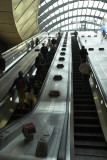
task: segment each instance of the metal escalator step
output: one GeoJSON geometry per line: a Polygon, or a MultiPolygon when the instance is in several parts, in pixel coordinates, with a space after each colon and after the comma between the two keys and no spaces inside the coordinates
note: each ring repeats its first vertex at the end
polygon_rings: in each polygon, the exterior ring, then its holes
{"type": "Polygon", "coordinates": [[[92,160],[106,160],[107,158],[107,149],[106,148],[104,149],[100,149],[96,148],[98,149],[86,148],[81,148],[83,147],[79,148],[79,147],[75,149],[75,154],[78,155],[79,155],[79,159],[77,160],[81,160],[80,157],[81,154],[83,156],[83,160],[87,160],[88,159],[86,159],[85,155],[89,155],[89,159],[88,160],[90,160],[91,160],[91,157],[91,156],[96,156],[94,157],[93,158],[92,160]],[[99,156],[100,158],[101,159],[98,158],[99,156]]]}
{"type": "Polygon", "coordinates": [[[78,99],[76,98],[81,99],[92,99],[94,97],[90,94],[91,95],[83,94],[78,94],[80,93],[76,94],[76,96],[74,93],[74,99],[78,99]]]}
{"type": "Polygon", "coordinates": [[[104,142],[104,137],[102,133],[97,133],[99,132],[95,133],[89,133],[91,134],[87,133],[75,133],[74,138],[76,141],[96,141],[100,142],[100,141],[104,142]]]}
{"type": "Polygon", "coordinates": [[[85,105],[90,104],[94,104],[94,103],[93,99],[74,99],[74,105],[79,104],[87,104],[85,105]]]}
{"type": "Polygon", "coordinates": [[[91,89],[89,83],[89,91],[85,90],[83,90],[83,81],[81,73],[79,72],[80,60],[79,54],[80,50],[78,46],[78,42],[72,36],[72,49],[73,67],[73,82],[74,106],[74,139],[75,149],[74,147],[75,155],[75,160],[97,160],[97,156],[101,156],[99,160],[106,160],[107,158],[107,146],[105,142],[100,124],[97,112],[96,113],[96,108],[95,103],[93,98],[91,89]],[[79,155],[84,156],[81,159],[79,155]],[[106,159],[102,159],[105,155],[106,159]],[[86,158],[89,154],[89,159],[86,158]],[[77,48],[75,47],[76,45],[77,47],[77,48]],[[93,156],[94,154],[94,158],[93,156]]]}
{"type": "Polygon", "coordinates": [[[73,71],[73,74],[77,74],[81,75],[80,70],[79,72],[79,68],[75,68],[73,71]]]}
{"type": "Polygon", "coordinates": [[[81,89],[80,91],[78,88],[74,88],[74,92],[73,90],[75,96],[77,94],[88,95],[92,95],[91,91],[89,90],[90,91],[85,91],[81,89]]]}
{"type": "Polygon", "coordinates": [[[88,124],[89,125],[83,124],[76,124],[75,127],[82,128],[80,127],[85,128],[100,128],[100,125],[88,124]]]}
{"type": "Polygon", "coordinates": [[[99,119],[98,118],[90,117],[75,117],[74,119],[74,123],[77,124],[98,124],[99,123],[99,119]]]}
{"type": "Polygon", "coordinates": [[[85,147],[89,148],[87,147],[96,148],[107,148],[107,146],[105,142],[101,141],[97,142],[99,141],[90,141],[92,140],[86,141],[80,140],[76,141],[75,139],[75,144],[74,144],[76,148],[76,146],[81,147],[85,147]]]}
{"type": "Polygon", "coordinates": [[[96,117],[98,118],[98,114],[97,114],[96,110],[92,110],[86,111],[88,110],[81,110],[83,111],[79,110],[75,110],[77,111],[74,111],[74,115],[78,117],[79,115],[79,117],[82,116],[87,118],[90,117],[92,118],[93,116],[93,118],[96,117]]]}
{"type": "Polygon", "coordinates": [[[74,124],[74,132],[81,133],[94,133],[99,132],[100,133],[102,131],[100,125],[101,124],[82,124],[84,123],[79,124],[81,123],[77,124],[78,123],[74,124]]]}
{"type": "Polygon", "coordinates": [[[72,78],[74,79],[73,84],[75,87],[76,85],[74,84],[79,84],[77,85],[82,84],[83,86],[83,80],[81,76],[80,78],[76,79],[72,78]]]}
{"type": "Polygon", "coordinates": [[[80,74],[73,74],[73,77],[74,83],[76,79],[77,80],[78,77],[78,80],[82,80],[83,81],[82,75],[80,74]]]}
{"type": "Polygon", "coordinates": [[[79,71],[77,72],[73,72],[73,78],[78,77],[82,77],[82,75],[79,71]]]}
{"type": "Polygon", "coordinates": [[[83,82],[81,81],[77,82],[74,82],[73,85],[74,89],[76,85],[77,88],[78,87],[83,86],[83,82]]]}
{"type": "Polygon", "coordinates": [[[82,110],[88,110],[86,111],[91,110],[95,110],[95,105],[93,104],[76,104],[75,107],[75,111],[82,110]]]}

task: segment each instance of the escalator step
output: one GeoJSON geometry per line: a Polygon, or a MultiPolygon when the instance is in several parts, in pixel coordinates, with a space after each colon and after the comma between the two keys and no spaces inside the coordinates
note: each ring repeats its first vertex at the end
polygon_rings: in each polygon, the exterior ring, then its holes
{"type": "Polygon", "coordinates": [[[94,103],[93,99],[74,99],[74,105],[79,104],[87,104],[85,105],[90,104],[94,104],[94,103]]]}
{"type": "Polygon", "coordinates": [[[76,104],[75,107],[75,111],[82,110],[95,110],[95,105],[93,104],[76,104]]]}
{"type": "Polygon", "coordinates": [[[77,160],[77,157],[79,158],[78,159],[79,160],[106,160],[107,158],[107,149],[106,148],[102,150],[103,149],[100,149],[96,148],[98,149],[90,148],[84,148],[80,147],[82,148],[76,147],[75,151],[76,157],[75,155],[76,160],[77,160]],[[81,155],[82,155],[82,159],[80,159],[80,156],[81,155]],[[89,159],[87,159],[87,155],[89,155],[89,158],[88,156],[89,159]],[[92,157],[92,159],[91,158],[91,156],[94,156],[96,157],[92,157]],[[98,158],[99,156],[100,158],[101,159],[98,158]],[[79,157],[78,156],[77,155],[79,155],[79,157]]]}
{"type": "Polygon", "coordinates": [[[85,95],[79,94],[81,95],[77,94],[79,95],[74,95],[74,99],[84,99],[82,100],[86,99],[84,100],[92,99],[93,98],[92,95],[87,95],[83,94],[85,95]]]}
{"type": "Polygon", "coordinates": [[[104,138],[101,127],[98,115],[96,109],[95,102],[92,93],[91,88],[89,83],[89,88],[88,90],[84,90],[84,85],[82,76],[79,70],[80,62],[80,57],[79,53],[80,51],[79,46],[77,40],[76,41],[74,37],[72,37],[72,48],[73,68],[73,92],[74,98],[73,96],[74,110],[74,142],[75,148],[74,148],[76,160],[92,160],[99,158],[96,156],[103,156],[98,159],[99,160],[106,160],[102,158],[104,156],[105,156],[107,160],[107,145],[104,138]],[[91,155],[93,156],[94,154],[94,157],[91,157],[91,155]],[[80,156],[81,154],[81,158],[80,156]]]}
{"type": "Polygon", "coordinates": [[[74,115],[79,117],[84,116],[87,118],[90,117],[96,117],[96,115],[98,119],[98,115],[96,111],[92,110],[93,111],[89,110],[91,111],[84,110],[80,111],[82,110],[76,110],[75,112],[74,110],[74,115]]]}
{"type": "Polygon", "coordinates": [[[100,142],[96,141],[90,141],[92,140],[88,141],[85,141],[81,140],[83,141],[80,140],[76,141],[75,139],[75,146],[81,147],[85,147],[90,148],[88,147],[95,148],[100,148],[98,149],[103,148],[107,148],[107,146],[105,142],[99,141],[100,142]]]}
{"type": "Polygon", "coordinates": [[[97,118],[93,117],[75,117],[74,120],[74,124],[98,124],[99,123],[99,119],[96,117],[97,118]]]}
{"type": "Polygon", "coordinates": [[[89,140],[92,136],[92,139],[94,137],[96,139],[100,140],[104,140],[104,136],[100,133],[89,133],[91,134],[87,133],[75,133],[74,137],[75,136],[76,139],[78,137],[80,139],[84,139],[86,136],[89,140]]]}
{"type": "Polygon", "coordinates": [[[94,133],[101,132],[101,128],[100,125],[96,124],[84,124],[80,123],[82,124],[74,124],[74,131],[78,133],[94,133]]]}
{"type": "Polygon", "coordinates": [[[91,91],[90,90],[86,92],[87,91],[81,90],[80,91],[77,87],[75,90],[74,88],[74,95],[79,93],[79,94],[92,95],[91,91]]]}

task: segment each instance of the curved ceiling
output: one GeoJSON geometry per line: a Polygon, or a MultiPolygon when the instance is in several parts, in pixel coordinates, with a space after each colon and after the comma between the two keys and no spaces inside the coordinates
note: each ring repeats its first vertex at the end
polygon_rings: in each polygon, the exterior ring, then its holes
{"type": "Polygon", "coordinates": [[[11,47],[12,46],[16,45],[24,40],[25,40],[34,35],[38,33],[39,32],[38,23],[38,8],[40,1],[41,0],[0,0],[0,40],[2,41],[6,44],[11,47]]]}
{"type": "Polygon", "coordinates": [[[76,0],[42,0],[40,1],[38,17],[39,28],[41,31],[45,31],[49,32],[57,30],[59,28],[61,28],[61,30],[84,30],[97,30],[100,28],[103,19],[107,19],[107,0],[101,0],[103,1],[95,0],[86,0],[82,1],[76,0]]]}

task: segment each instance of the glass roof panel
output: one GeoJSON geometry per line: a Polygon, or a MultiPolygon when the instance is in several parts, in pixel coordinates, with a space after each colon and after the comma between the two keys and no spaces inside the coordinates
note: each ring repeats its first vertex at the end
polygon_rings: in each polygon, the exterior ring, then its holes
{"type": "Polygon", "coordinates": [[[68,20],[65,20],[65,24],[68,24],[68,20]]]}
{"type": "Polygon", "coordinates": [[[49,10],[52,10],[53,8],[53,6],[51,6],[50,5],[49,10]]]}
{"type": "Polygon", "coordinates": [[[58,3],[57,2],[53,4],[54,8],[58,6],[58,3]]]}
{"type": "Polygon", "coordinates": [[[82,15],[85,15],[86,13],[86,9],[83,9],[82,11],[82,15]]]}
{"type": "Polygon", "coordinates": [[[68,18],[68,13],[65,13],[65,18],[68,18]]]}
{"type": "Polygon", "coordinates": [[[92,10],[91,13],[91,15],[95,15],[96,10],[92,10]]]}
{"type": "Polygon", "coordinates": [[[67,11],[68,9],[68,5],[64,6],[64,11],[67,11]]]}
{"type": "Polygon", "coordinates": [[[61,15],[61,19],[64,19],[64,15],[61,15]]]}
{"type": "Polygon", "coordinates": [[[77,8],[78,4],[78,2],[75,2],[74,4],[74,8],[77,8]]]}
{"type": "Polygon", "coordinates": [[[104,13],[102,11],[100,14],[100,17],[103,17],[104,15],[104,13]]]}
{"type": "Polygon", "coordinates": [[[56,15],[59,14],[59,10],[56,10],[55,13],[56,15]]]}
{"type": "Polygon", "coordinates": [[[107,11],[107,3],[105,3],[103,9],[106,9],[107,11]]]}
{"type": "Polygon", "coordinates": [[[103,8],[104,4],[105,3],[100,1],[100,5],[99,3],[98,8],[103,8]]]}
{"type": "Polygon", "coordinates": [[[95,15],[98,16],[99,16],[100,12],[100,11],[97,10],[95,15]]]}
{"type": "Polygon", "coordinates": [[[89,16],[92,10],[91,9],[87,9],[87,13],[89,16]]]}
{"type": "Polygon", "coordinates": [[[69,0],[64,0],[64,4],[65,3],[69,2],[69,0]]]}
{"type": "Polygon", "coordinates": [[[45,0],[46,2],[47,3],[51,1],[52,0],[45,0]]]}
{"type": "Polygon", "coordinates": [[[93,7],[93,5],[94,1],[89,1],[88,7],[93,7]]]}
{"type": "Polygon", "coordinates": [[[60,13],[63,12],[63,7],[62,7],[60,8],[59,9],[60,13]]]}
{"type": "Polygon", "coordinates": [[[40,5],[43,6],[44,6],[46,2],[45,1],[40,5]]]}
{"type": "Polygon", "coordinates": [[[77,14],[77,10],[74,10],[73,12],[73,16],[76,16],[77,14]]]}
{"type": "Polygon", "coordinates": [[[60,17],[57,17],[57,21],[61,20],[60,19],[60,17]]]}
{"type": "Polygon", "coordinates": [[[40,25],[44,27],[40,30],[46,29],[46,26],[47,26],[48,26],[49,30],[51,30],[51,26],[52,27],[54,28],[52,30],[55,28],[57,28],[59,26],[70,29],[76,27],[77,29],[86,27],[85,26],[85,22],[87,24],[88,28],[92,29],[94,25],[94,28],[98,28],[98,25],[100,25],[102,19],[107,18],[107,13],[106,15],[107,9],[107,3],[97,0],[77,0],[79,1],[71,0],[54,0],[56,1],[48,0],[41,0],[39,7],[39,11],[38,15],[39,25],[41,24],[43,25],[40,25]],[[51,23],[55,23],[55,26],[56,27],[53,27],[54,25],[54,24],[51,23]],[[45,26],[43,24],[48,24],[45,26]],[[49,15],[47,14],[49,11],[49,15]],[[60,20],[62,21],[60,24],[60,20]],[[96,23],[93,22],[97,21],[96,22],[96,23]],[[66,27],[63,26],[66,25],[66,27]],[[48,7],[47,5],[48,3],[48,7]],[[92,24],[89,24],[90,23],[92,24]]]}
{"type": "Polygon", "coordinates": [[[69,5],[69,9],[73,9],[73,3],[72,3],[70,4],[69,5]]]}
{"type": "Polygon", "coordinates": [[[81,9],[78,9],[78,15],[81,15],[81,9]]]}
{"type": "Polygon", "coordinates": [[[79,6],[78,4],[79,8],[82,8],[83,4],[83,1],[79,1],[79,6]]]}
{"type": "Polygon", "coordinates": [[[60,5],[63,4],[63,0],[58,0],[58,4],[60,5]]]}
{"type": "Polygon", "coordinates": [[[88,5],[88,1],[84,1],[83,7],[87,7],[88,5]]]}
{"type": "Polygon", "coordinates": [[[93,7],[97,8],[99,3],[99,1],[95,1],[93,5],[93,7]]]}

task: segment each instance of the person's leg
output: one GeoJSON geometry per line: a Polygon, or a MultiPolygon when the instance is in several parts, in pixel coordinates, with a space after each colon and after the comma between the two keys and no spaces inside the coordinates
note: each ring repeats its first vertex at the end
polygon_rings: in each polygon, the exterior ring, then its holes
{"type": "Polygon", "coordinates": [[[0,73],[1,77],[4,75],[3,70],[0,69],[0,73]]]}
{"type": "Polygon", "coordinates": [[[25,93],[23,89],[21,92],[21,99],[22,109],[25,109],[24,101],[25,97],[25,93]]]}
{"type": "Polygon", "coordinates": [[[89,75],[87,74],[83,74],[83,78],[84,88],[85,90],[89,90],[89,75]]]}
{"type": "Polygon", "coordinates": [[[19,104],[18,109],[22,108],[21,107],[21,93],[19,89],[17,92],[19,100],[19,104]]]}
{"type": "Polygon", "coordinates": [[[25,95],[23,90],[21,91],[22,90],[18,90],[18,94],[19,102],[19,107],[17,108],[21,109],[20,108],[24,109],[24,101],[25,95]]]}

